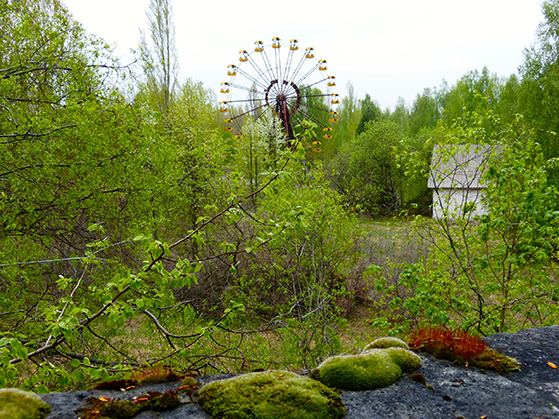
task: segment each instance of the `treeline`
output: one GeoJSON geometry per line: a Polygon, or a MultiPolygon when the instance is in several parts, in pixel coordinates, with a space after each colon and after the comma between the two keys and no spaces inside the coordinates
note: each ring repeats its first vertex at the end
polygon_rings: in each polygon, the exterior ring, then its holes
{"type": "MultiPolygon", "coordinates": [[[[559,89],[557,82],[559,75],[559,59],[557,47],[559,41],[558,24],[559,5],[557,1],[545,1],[542,6],[544,20],[539,25],[534,43],[524,50],[524,60],[517,75],[503,76],[492,73],[486,68],[469,72],[452,85],[444,82],[438,87],[426,89],[417,95],[410,107],[401,98],[393,110],[381,108],[367,93],[360,101],[350,81],[347,86],[347,94],[342,100],[339,125],[334,135],[333,152],[328,155],[331,177],[336,187],[352,205],[372,216],[396,214],[400,209],[428,213],[431,204],[424,177],[417,178],[402,165],[398,157],[412,149],[424,153],[427,165],[433,144],[441,137],[441,129],[449,128],[458,121],[475,114],[482,115],[490,112],[499,118],[501,124],[487,126],[488,134],[497,139],[504,126],[514,123],[519,115],[523,115],[522,124],[533,129],[546,160],[559,157],[559,145],[556,134],[559,130],[559,89]]],[[[559,169],[551,166],[548,170],[550,184],[559,186],[559,169]]]]}

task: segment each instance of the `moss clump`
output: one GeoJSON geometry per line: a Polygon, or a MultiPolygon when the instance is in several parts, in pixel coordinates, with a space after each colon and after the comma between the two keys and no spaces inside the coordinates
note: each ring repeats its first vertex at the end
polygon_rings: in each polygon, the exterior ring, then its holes
{"type": "Polygon", "coordinates": [[[201,389],[199,395],[199,401],[205,410],[211,414],[213,419],[241,419],[245,418],[256,419],[280,418],[285,419],[333,419],[342,418],[345,413],[345,407],[339,395],[319,382],[292,373],[280,371],[266,371],[252,373],[229,379],[210,383],[201,389]]]}
{"type": "Polygon", "coordinates": [[[327,359],[315,369],[311,371],[310,377],[320,381],[330,387],[356,391],[370,390],[388,386],[393,383],[405,372],[413,371],[421,366],[421,362],[418,356],[409,350],[399,347],[390,347],[384,349],[376,348],[370,349],[361,354],[355,355],[335,356],[327,359]]]}
{"type": "Polygon", "coordinates": [[[471,365],[481,368],[483,370],[493,370],[502,374],[506,374],[520,370],[520,363],[516,360],[500,353],[488,347],[487,345],[480,337],[471,335],[469,332],[441,327],[437,328],[425,328],[414,331],[410,338],[410,346],[412,350],[425,352],[433,354],[437,358],[446,359],[451,361],[458,365],[468,366],[471,365]]]}
{"type": "Polygon", "coordinates": [[[40,397],[33,393],[23,391],[18,389],[9,388],[7,389],[0,389],[0,419],[44,419],[52,410],[50,406],[42,401],[40,397]]]}
{"type": "Polygon", "coordinates": [[[406,349],[410,349],[407,343],[400,339],[393,337],[383,337],[375,340],[367,345],[362,351],[365,351],[376,348],[380,348],[399,347],[406,349]]]}
{"type": "Polygon", "coordinates": [[[509,373],[522,370],[521,369],[520,363],[515,359],[500,353],[490,348],[486,348],[483,353],[470,359],[471,364],[482,369],[494,370],[501,374],[509,374],[509,373]]]}
{"type": "Polygon", "coordinates": [[[151,410],[159,412],[173,409],[179,406],[181,402],[177,392],[171,390],[164,393],[154,391],[148,392],[133,400],[110,399],[103,397],[97,398],[91,397],[86,400],[88,406],[76,410],[82,419],[131,419],[141,412],[147,410],[151,410]]]}

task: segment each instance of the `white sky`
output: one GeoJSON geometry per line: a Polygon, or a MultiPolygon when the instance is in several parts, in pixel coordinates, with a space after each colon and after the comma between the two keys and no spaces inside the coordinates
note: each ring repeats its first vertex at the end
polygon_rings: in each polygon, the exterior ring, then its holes
{"type": "MultiPolygon", "coordinates": [[[[298,39],[300,47],[314,47],[316,58],[328,60],[328,74],[337,76],[339,95],[346,95],[346,82],[351,81],[360,100],[368,93],[384,107],[393,109],[399,96],[410,105],[424,89],[439,86],[444,79],[451,85],[468,72],[487,66],[490,72],[505,76],[515,73],[523,60],[523,50],[533,44],[538,23],[543,20],[540,0],[347,0],[343,1],[321,0],[280,0],[274,3],[260,0],[199,0],[193,1],[173,0],[173,8],[180,67],[180,82],[191,77],[218,92],[221,81],[227,81],[227,64],[238,63],[239,50],[253,50],[255,40],[262,40],[267,46],[273,37],[279,36],[285,44],[292,38],[298,39]]],[[[147,30],[146,13],[150,0],[63,0],[75,18],[89,31],[115,45],[118,56],[125,56],[130,49],[137,48],[140,28],[147,30]]]]}

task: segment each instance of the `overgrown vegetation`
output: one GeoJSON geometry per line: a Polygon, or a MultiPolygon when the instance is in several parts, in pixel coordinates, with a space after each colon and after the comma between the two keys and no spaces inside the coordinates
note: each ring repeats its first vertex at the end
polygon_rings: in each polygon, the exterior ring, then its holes
{"type": "Polygon", "coordinates": [[[150,34],[142,39],[138,61],[125,67],[115,60],[105,42],[85,32],[58,0],[0,1],[0,385],[40,392],[77,389],[105,380],[128,380],[130,371],[141,366],[163,365],[207,373],[274,368],[290,369],[313,368],[332,355],[355,352],[376,334],[402,335],[417,327],[444,324],[483,335],[557,323],[559,312],[559,214],[555,94],[558,1],[547,0],[543,6],[545,19],[519,73],[503,80],[485,69],[467,74],[454,85],[425,90],[410,107],[401,101],[393,111],[383,110],[367,95],[360,102],[350,83],[340,111],[340,127],[311,160],[305,150],[314,123],[311,119],[294,128],[300,145],[289,150],[275,113],[266,111],[258,120],[247,115],[242,140],[223,130],[213,90],[191,80],[177,81],[170,1],[150,1],[150,34]],[[451,147],[467,144],[487,146],[488,154],[482,177],[487,213],[478,217],[471,203],[439,219],[430,219],[432,199],[426,183],[434,145],[451,147]]]}

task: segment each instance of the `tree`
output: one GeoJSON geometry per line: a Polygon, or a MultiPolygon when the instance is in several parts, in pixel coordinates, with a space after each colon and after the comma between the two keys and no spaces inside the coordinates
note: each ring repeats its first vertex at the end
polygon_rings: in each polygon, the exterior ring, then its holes
{"type": "MultiPolygon", "coordinates": [[[[542,10],[544,17],[544,21],[540,23],[536,35],[536,43],[531,47],[525,50],[524,62],[520,69],[522,77],[520,92],[521,111],[525,116],[527,120],[536,130],[537,140],[542,146],[542,150],[546,159],[559,157],[559,146],[557,142],[557,134],[559,130],[559,88],[556,81],[559,76],[559,2],[555,0],[545,0],[542,5],[542,10]]],[[[551,183],[559,186],[559,168],[553,168],[549,174],[551,183]]]]}
{"type": "Polygon", "coordinates": [[[394,214],[402,208],[401,190],[403,169],[398,167],[396,163],[396,150],[399,146],[403,136],[399,127],[391,121],[381,119],[367,124],[368,129],[359,135],[347,150],[348,156],[346,160],[347,167],[339,167],[339,179],[336,183],[340,191],[353,206],[371,215],[383,215],[394,214]]]}
{"type": "MultiPolygon", "coordinates": [[[[173,187],[166,191],[165,195],[176,194],[175,198],[169,197],[169,204],[168,211],[183,212],[183,227],[194,228],[199,217],[205,215],[204,206],[216,203],[222,196],[218,180],[222,177],[225,164],[230,154],[230,145],[222,136],[223,130],[220,123],[216,120],[215,95],[213,91],[204,87],[202,83],[188,80],[178,87],[169,115],[169,129],[163,131],[161,135],[166,137],[174,151],[170,156],[174,159],[169,165],[168,176],[173,187]]],[[[163,218],[161,228],[167,229],[166,236],[170,237],[169,232],[168,219],[163,218]]],[[[179,229],[175,234],[181,234],[179,229]]]]}
{"type": "Polygon", "coordinates": [[[406,103],[403,98],[399,97],[397,101],[396,107],[394,111],[389,114],[389,119],[398,125],[404,134],[408,135],[410,131],[410,112],[406,103]]]}
{"type": "MultiPolygon", "coordinates": [[[[440,92],[442,112],[442,117],[450,124],[455,120],[474,113],[484,114],[490,110],[495,110],[499,104],[502,85],[500,78],[495,74],[491,74],[485,66],[481,72],[474,70],[459,79],[455,86],[440,92]]],[[[493,126],[493,130],[498,131],[500,127],[493,126]]],[[[487,124],[492,121],[486,120],[487,124]]]]}
{"type": "MultiPolygon", "coordinates": [[[[151,159],[142,150],[146,138],[135,108],[128,106],[123,97],[108,81],[118,82],[119,69],[104,42],[88,35],[78,23],[72,21],[70,15],[57,0],[44,0],[39,2],[23,1],[3,4],[1,11],[0,69],[2,76],[0,83],[0,188],[5,210],[0,219],[0,237],[17,237],[23,250],[26,246],[36,246],[51,256],[68,257],[82,251],[84,245],[92,236],[87,223],[104,220],[107,229],[116,229],[118,224],[129,217],[128,210],[142,201],[142,171],[131,167],[132,161],[140,167],[151,159]]],[[[23,254],[16,251],[16,259],[23,254]]]]}
{"type": "Polygon", "coordinates": [[[361,134],[367,130],[367,123],[373,122],[381,117],[382,113],[378,104],[374,102],[369,94],[366,94],[364,99],[360,102],[361,114],[362,115],[356,130],[356,134],[361,134]]]}
{"type": "Polygon", "coordinates": [[[173,14],[171,0],[150,0],[149,8],[147,14],[149,26],[151,45],[145,40],[145,33],[141,33],[140,45],[145,61],[145,72],[147,79],[147,88],[152,96],[157,108],[163,117],[167,121],[173,96],[177,82],[178,68],[178,62],[175,44],[175,28],[172,19],[173,14]]]}
{"type": "Polygon", "coordinates": [[[522,114],[524,110],[521,87],[521,81],[517,75],[513,74],[505,81],[500,93],[500,100],[496,110],[497,112],[505,123],[511,123],[515,121],[518,114],[522,114]]]}
{"type": "Polygon", "coordinates": [[[339,114],[339,118],[340,120],[334,129],[333,134],[334,142],[337,150],[348,144],[354,140],[357,130],[358,124],[360,123],[362,116],[362,111],[359,106],[359,102],[355,93],[354,86],[349,80],[347,86],[347,95],[342,99],[339,114]]]}
{"type": "Polygon", "coordinates": [[[410,117],[410,135],[414,136],[418,134],[422,128],[435,128],[440,116],[440,111],[438,103],[433,92],[428,88],[420,95],[418,94],[412,106],[410,117]]]}

